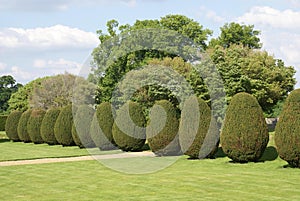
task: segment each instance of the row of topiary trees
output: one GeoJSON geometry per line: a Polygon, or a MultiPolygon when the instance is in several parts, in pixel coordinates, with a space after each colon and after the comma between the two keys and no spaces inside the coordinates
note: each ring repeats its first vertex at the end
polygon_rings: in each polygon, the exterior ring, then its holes
{"type": "MultiPolygon", "coordinates": [[[[8,136],[11,140],[37,143],[60,144],[64,146],[78,145],[80,147],[97,147],[104,151],[118,148],[124,151],[141,151],[146,141],[153,152],[159,156],[187,154],[192,158],[210,158],[214,156],[220,143],[225,154],[235,162],[241,162],[258,161],[264,152],[269,140],[269,134],[262,110],[256,99],[252,95],[245,93],[239,93],[233,97],[226,111],[226,117],[220,134],[216,121],[211,114],[211,110],[205,102],[199,98],[191,97],[185,101],[181,113],[182,118],[178,119],[176,110],[170,102],[165,100],[157,101],[150,113],[150,120],[147,124],[142,107],[138,103],[130,101],[116,111],[110,104],[106,102],[99,105],[96,110],[88,106],[67,106],[61,109],[56,108],[45,111],[37,109],[27,111],[23,113],[15,111],[8,116],[5,127],[8,136]]],[[[299,127],[299,119],[300,90],[295,90],[288,97],[276,129],[275,141],[280,157],[287,161],[290,165],[299,167],[300,162],[299,127]]]]}

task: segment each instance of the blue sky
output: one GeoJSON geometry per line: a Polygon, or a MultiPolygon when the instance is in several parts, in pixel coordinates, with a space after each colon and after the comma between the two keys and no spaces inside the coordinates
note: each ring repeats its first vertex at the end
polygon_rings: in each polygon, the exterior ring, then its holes
{"type": "MultiPolygon", "coordinates": [[[[135,20],[152,19],[157,19],[168,14],[182,14],[197,21],[206,28],[214,31],[213,37],[217,37],[219,33],[219,28],[228,22],[233,21],[248,24],[254,24],[255,28],[261,31],[261,40],[263,44],[263,48],[276,57],[281,59],[288,65],[293,65],[299,73],[300,70],[300,0],[228,0],[224,1],[216,0],[205,1],[201,0],[88,0],[84,1],[76,0],[0,0],[0,75],[12,74],[18,82],[25,83],[36,78],[65,72],[78,73],[82,65],[99,42],[95,31],[99,29],[105,30],[106,22],[111,19],[116,19],[122,24],[128,23],[132,24],[135,20]]],[[[297,87],[300,86],[300,73],[296,74],[298,82],[297,87]]]]}

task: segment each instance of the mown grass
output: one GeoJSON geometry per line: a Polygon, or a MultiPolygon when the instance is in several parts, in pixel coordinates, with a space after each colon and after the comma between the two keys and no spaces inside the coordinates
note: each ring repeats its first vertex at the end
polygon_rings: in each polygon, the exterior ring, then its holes
{"type": "Polygon", "coordinates": [[[101,152],[98,148],[88,149],[80,149],[79,147],[75,146],[68,147],[64,147],[60,145],[50,146],[46,144],[38,144],[18,142],[12,142],[8,140],[4,132],[0,132],[0,161],[9,161],[16,160],[35,159],[44,158],[67,157],[80,156],[89,155],[90,153],[97,154],[107,154],[118,153],[122,152],[118,150],[112,151],[101,152]]]}
{"type": "MultiPolygon", "coordinates": [[[[196,160],[188,160],[186,156],[181,157],[172,165],[154,173],[148,174],[133,175],[120,172],[114,170],[106,167],[97,161],[89,161],[62,163],[0,167],[0,200],[118,200],[122,201],[133,200],[154,200],[225,200],[295,200],[300,200],[300,187],[298,184],[300,180],[300,169],[285,168],[286,162],[276,157],[276,151],[273,146],[272,136],[269,146],[261,162],[242,164],[231,163],[229,159],[223,155],[221,149],[216,159],[196,160]]],[[[159,161],[172,160],[170,157],[162,158],[153,158],[144,157],[140,158],[114,159],[107,159],[106,164],[135,166],[141,164],[148,168],[152,166],[159,165],[159,161]]]]}

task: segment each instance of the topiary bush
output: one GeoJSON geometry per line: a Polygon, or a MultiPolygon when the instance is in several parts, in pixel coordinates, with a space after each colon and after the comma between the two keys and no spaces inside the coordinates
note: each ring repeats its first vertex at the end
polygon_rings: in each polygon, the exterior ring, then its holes
{"type": "Polygon", "coordinates": [[[216,152],[218,147],[219,137],[219,132],[216,120],[212,115],[210,109],[203,99],[194,97],[189,97],[184,103],[183,108],[181,114],[181,118],[179,128],[179,140],[182,152],[194,159],[212,158],[216,152]]]}
{"type": "Polygon", "coordinates": [[[269,137],[267,125],[264,117],[263,112],[259,104],[255,98],[251,95],[243,92],[244,93],[239,93],[232,97],[232,99],[227,109],[225,118],[221,134],[221,143],[224,153],[235,162],[244,162],[257,161],[262,155],[269,141],[269,137]]]}
{"type": "Polygon", "coordinates": [[[146,124],[146,120],[143,111],[142,106],[137,103],[129,101],[120,108],[117,112],[117,116],[112,128],[112,132],[114,140],[117,145],[121,150],[126,151],[141,151],[145,143],[146,136],[144,127],[146,124]]]}
{"type": "Polygon", "coordinates": [[[6,121],[8,117],[8,115],[0,115],[0,131],[5,131],[5,127],[6,121]]]}
{"type": "Polygon", "coordinates": [[[71,146],[75,145],[72,135],[73,118],[72,109],[72,105],[69,105],[62,108],[60,113],[57,119],[54,127],[54,131],[55,137],[59,144],[63,145],[64,146],[71,146]]]}
{"type": "Polygon", "coordinates": [[[23,113],[20,118],[19,123],[17,128],[18,134],[20,140],[26,143],[31,142],[31,139],[28,133],[27,126],[28,121],[30,117],[32,110],[28,109],[30,110],[28,110],[24,112],[23,113]]]}
{"type": "Polygon", "coordinates": [[[176,115],[176,110],[174,106],[169,101],[165,100],[161,100],[156,102],[150,112],[150,122],[148,126],[146,131],[148,143],[151,149],[156,155],[160,156],[177,155],[181,155],[181,149],[179,143],[178,131],[179,127],[179,123],[178,119],[176,115]]]}
{"type": "Polygon", "coordinates": [[[40,144],[44,142],[41,136],[41,127],[43,119],[45,115],[46,111],[45,111],[41,109],[33,109],[28,120],[27,125],[27,130],[30,138],[32,142],[36,144],[40,144]]]}
{"type": "Polygon", "coordinates": [[[289,165],[293,167],[300,167],[300,109],[300,89],[296,89],[290,93],[284,104],[283,109],[279,117],[279,120],[275,128],[275,142],[280,158],[288,162],[289,165]]]}
{"type": "Polygon", "coordinates": [[[58,143],[55,136],[54,131],[55,124],[58,117],[60,113],[60,109],[58,108],[50,108],[46,113],[43,119],[41,127],[41,136],[44,142],[50,145],[57,145],[58,143]]]}
{"type": "Polygon", "coordinates": [[[79,106],[76,112],[76,114],[74,118],[74,123],[72,127],[72,136],[75,143],[75,144],[81,148],[90,148],[95,147],[95,145],[91,137],[90,131],[91,125],[92,120],[95,112],[93,108],[92,108],[87,105],[81,105],[83,106],[79,106]]]}
{"type": "Polygon", "coordinates": [[[9,139],[15,141],[20,141],[20,139],[18,135],[17,126],[21,117],[22,113],[23,112],[18,111],[14,111],[10,113],[10,114],[7,118],[6,122],[5,127],[6,134],[9,139]]]}
{"type": "Polygon", "coordinates": [[[93,120],[91,124],[91,136],[96,146],[101,150],[111,150],[116,149],[116,144],[113,138],[112,129],[114,122],[115,111],[110,103],[106,102],[104,102],[97,106],[96,112],[94,115],[93,120]]]}

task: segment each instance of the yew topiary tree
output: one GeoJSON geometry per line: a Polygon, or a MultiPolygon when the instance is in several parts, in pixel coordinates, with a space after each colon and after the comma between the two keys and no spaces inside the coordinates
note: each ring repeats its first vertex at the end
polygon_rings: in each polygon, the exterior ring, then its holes
{"type": "Polygon", "coordinates": [[[284,105],[282,113],[281,112],[280,117],[275,129],[275,142],[280,158],[288,162],[290,166],[295,167],[300,167],[300,141],[299,143],[300,135],[300,89],[296,89],[290,93],[284,105]]]}
{"type": "Polygon", "coordinates": [[[96,112],[94,115],[93,120],[91,124],[91,136],[96,146],[101,150],[111,150],[116,149],[116,145],[112,134],[112,129],[114,122],[115,111],[112,105],[108,102],[104,102],[97,106],[96,112]]]}
{"type": "Polygon", "coordinates": [[[146,119],[143,112],[142,106],[135,102],[129,101],[120,108],[117,112],[117,114],[112,130],[113,137],[115,142],[120,149],[124,151],[141,151],[145,143],[146,135],[145,131],[146,119]]]}
{"type": "Polygon", "coordinates": [[[27,130],[29,135],[32,142],[36,144],[40,144],[44,142],[41,136],[41,132],[40,132],[43,119],[46,112],[45,110],[39,109],[33,109],[27,123],[27,130]]]}
{"type": "Polygon", "coordinates": [[[181,152],[179,141],[178,133],[179,123],[176,113],[176,109],[169,101],[165,100],[161,100],[156,102],[150,113],[150,122],[148,126],[146,131],[148,143],[151,149],[156,155],[160,156],[175,155],[179,155],[181,152]]]}
{"type": "Polygon", "coordinates": [[[10,113],[10,114],[7,118],[5,125],[5,129],[7,137],[11,140],[16,141],[20,141],[20,139],[18,135],[17,126],[21,117],[22,113],[23,112],[18,111],[14,111],[10,113]]]}
{"type": "Polygon", "coordinates": [[[56,139],[58,142],[60,144],[64,146],[70,146],[75,145],[72,135],[73,116],[72,111],[72,105],[69,105],[62,108],[60,113],[56,121],[54,128],[54,132],[56,139]]]}
{"type": "Polygon", "coordinates": [[[252,95],[243,92],[235,95],[232,99],[227,109],[221,135],[221,144],[224,152],[235,162],[244,162],[257,161],[262,155],[268,143],[269,139],[268,129],[264,118],[262,109],[257,101],[252,95]]]}
{"type": "Polygon", "coordinates": [[[181,117],[179,129],[179,139],[181,148],[183,153],[195,159],[212,158],[217,150],[218,146],[219,138],[219,132],[216,120],[212,115],[211,111],[207,104],[201,98],[191,97],[185,101],[181,114],[181,117]]]}
{"type": "Polygon", "coordinates": [[[91,125],[92,120],[95,112],[94,109],[87,105],[81,105],[83,106],[79,106],[76,112],[74,119],[74,123],[72,127],[72,136],[75,143],[75,144],[81,148],[90,148],[95,147],[95,145],[91,137],[90,131],[91,125]]]}
{"type": "Polygon", "coordinates": [[[31,142],[31,139],[28,133],[27,126],[28,121],[30,117],[32,110],[28,109],[30,110],[28,110],[24,112],[23,113],[20,118],[18,125],[17,132],[18,130],[18,135],[20,140],[26,143],[29,142],[31,142]]]}
{"type": "Polygon", "coordinates": [[[52,108],[47,111],[43,119],[41,127],[41,136],[44,142],[45,142],[50,145],[57,145],[58,143],[55,137],[54,130],[55,123],[60,113],[60,109],[58,108],[52,108]]]}

